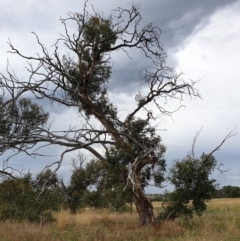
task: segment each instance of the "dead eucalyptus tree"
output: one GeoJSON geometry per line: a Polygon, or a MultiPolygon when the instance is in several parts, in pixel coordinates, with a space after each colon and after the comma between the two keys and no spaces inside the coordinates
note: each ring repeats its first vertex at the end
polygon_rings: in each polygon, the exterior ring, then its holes
{"type": "MultiPolygon", "coordinates": [[[[156,123],[158,116],[173,115],[171,111],[163,104],[172,99],[177,99],[181,102],[184,97],[200,97],[195,87],[196,82],[191,80],[186,81],[171,68],[165,65],[166,54],[161,45],[160,38],[162,31],[151,23],[145,26],[141,26],[141,16],[138,5],[134,5],[129,9],[117,8],[107,17],[95,11],[88,12],[86,0],[82,13],[69,13],[66,18],[60,18],[65,31],[55,43],[53,53],[49,52],[37,34],[33,33],[42,51],[34,56],[27,56],[10,42],[11,53],[19,56],[28,62],[29,79],[22,81],[8,70],[6,75],[1,75],[0,84],[2,93],[0,111],[2,126],[0,140],[0,150],[2,155],[8,150],[18,150],[13,155],[23,152],[29,155],[38,155],[38,152],[32,152],[34,145],[58,145],[68,148],[61,153],[56,170],[60,167],[66,153],[71,151],[84,149],[94,155],[99,162],[107,162],[110,157],[118,164],[123,165],[126,176],[126,187],[132,189],[132,197],[138,211],[140,224],[145,225],[151,221],[152,212],[150,203],[144,194],[144,187],[147,181],[152,177],[161,185],[165,166],[163,158],[166,149],[159,134],[151,124],[156,123]],[[128,54],[131,49],[142,52],[144,57],[148,62],[149,68],[143,69],[140,82],[149,91],[142,93],[138,90],[135,97],[136,105],[134,109],[124,114],[119,112],[118,106],[110,101],[109,96],[108,84],[111,80],[112,62],[119,52],[123,51],[128,59],[128,54]],[[71,128],[57,132],[52,131],[51,126],[48,122],[48,114],[39,106],[23,98],[28,91],[36,99],[47,99],[58,104],[72,108],[77,107],[81,116],[79,123],[79,128],[71,128]],[[67,49],[66,54],[62,57],[58,51],[62,43],[67,49]],[[98,127],[91,125],[92,116],[100,123],[98,127]],[[74,23],[76,28],[73,34],[69,30],[69,23],[74,23]],[[102,144],[104,152],[97,151],[94,144],[102,144]],[[159,113],[153,112],[149,105],[154,104],[159,113]],[[82,124],[81,119],[85,119],[85,124],[82,124]],[[22,110],[22,102],[26,104],[22,110]]],[[[0,173],[12,175],[12,171],[4,167],[0,173]]],[[[8,157],[4,162],[8,162],[8,157]]]]}

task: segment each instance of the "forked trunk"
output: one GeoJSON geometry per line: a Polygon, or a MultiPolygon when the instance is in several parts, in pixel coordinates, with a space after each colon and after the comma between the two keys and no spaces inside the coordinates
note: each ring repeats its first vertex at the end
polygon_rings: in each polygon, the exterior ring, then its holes
{"type": "Polygon", "coordinates": [[[146,225],[150,225],[153,221],[154,223],[155,219],[153,211],[153,207],[151,201],[146,197],[142,191],[143,190],[138,189],[136,193],[133,194],[133,201],[135,205],[139,215],[139,225],[143,226],[146,225]]]}

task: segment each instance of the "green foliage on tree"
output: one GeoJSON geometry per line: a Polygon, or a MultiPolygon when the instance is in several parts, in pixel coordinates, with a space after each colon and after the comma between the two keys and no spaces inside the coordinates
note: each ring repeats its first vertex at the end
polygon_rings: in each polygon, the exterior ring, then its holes
{"type": "Polygon", "coordinates": [[[53,219],[52,213],[59,210],[62,206],[64,199],[63,201],[64,198],[60,181],[56,173],[49,169],[47,169],[37,175],[35,180],[33,182],[33,189],[36,197],[35,198],[35,205],[34,209],[36,213],[36,214],[41,216],[46,214],[49,221],[53,219]]]}
{"type": "Polygon", "coordinates": [[[79,155],[73,162],[72,174],[71,176],[69,185],[66,188],[67,200],[66,198],[65,206],[70,209],[71,213],[75,213],[82,208],[88,207],[101,208],[118,208],[118,210],[125,210],[127,203],[131,202],[131,194],[132,194],[130,189],[123,191],[126,185],[125,179],[127,174],[126,166],[121,166],[109,158],[107,159],[108,161],[101,163],[95,160],[86,161],[85,157],[83,155],[79,155]],[[124,172],[122,168],[125,168],[124,172]]]}
{"type": "Polygon", "coordinates": [[[170,170],[170,174],[169,178],[170,182],[174,185],[174,191],[168,196],[170,204],[167,209],[168,214],[170,219],[176,217],[183,216],[189,218],[193,217],[193,214],[201,215],[206,209],[206,201],[211,199],[216,189],[216,181],[210,177],[216,166],[217,162],[215,158],[211,155],[210,157],[204,154],[198,159],[195,158],[191,155],[187,155],[183,160],[175,162],[170,170]]]}
{"type": "Polygon", "coordinates": [[[106,86],[106,84],[111,75],[111,66],[109,66],[109,59],[104,56],[104,53],[109,51],[112,45],[114,45],[117,39],[117,35],[113,30],[112,24],[110,19],[105,19],[99,15],[87,17],[80,14],[77,15],[78,21],[82,21],[83,23],[81,35],[81,41],[80,38],[77,47],[79,50],[78,55],[79,59],[78,63],[75,62],[70,58],[66,56],[63,57],[63,63],[65,68],[68,73],[68,82],[67,84],[70,91],[67,92],[70,98],[76,102],[81,106],[79,110],[84,112],[89,117],[94,114],[91,109],[95,108],[99,110],[102,116],[108,117],[113,120],[117,118],[116,114],[117,114],[116,110],[113,105],[109,101],[106,86]]]}
{"type": "Polygon", "coordinates": [[[32,200],[34,197],[34,193],[29,182],[23,179],[21,179],[17,180],[8,178],[9,179],[4,180],[0,185],[0,216],[1,220],[6,220],[8,219],[12,221],[12,220],[23,221],[29,214],[29,207],[31,206],[32,200]]]}
{"type": "Polygon", "coordinates": [[[240,197],[240,187],[236,186],[226,185],[228,186],[222,186],[224,187],[220,188],[217,189],[215,194],[214,197],[221,198],[236,198],[240,197]]]}
{"type": "Polygon", "coordinates": [[[77,158],[73,160],[72,168],[72,174],[71,176],[69,185],[65,188],[65,190],[67,197],[65,201],[65,206],[69,208],[71,212],[75,214],[76,213],[78,209],[91,205],[91,202],[87,199],[89,199],[88,196],[90,192],[89,189],[91,186],[95,184],[96,168],[96,162],[93,160],[86,162],[87,158],[82,155],[78,155],[78,157],[77,158]]]}
{"type": "Polygon", "coordinates": [[[114,150],[111,150],[108,155],[106,161],[107,162],[97,163],[96,167],[95,186],[96,189],[95,194],[96,199],[92,201],[96,207],[102,207],[106,208],[111,207],[117,207],[119,211],[126,209],[127,203],[131,202],[131,189],[125,188],[127,184],[126,183],[127,173],[126,164],[124,164],[124,160],[120,161],[119,156],[115,155],[116,156],[111,156],[114,152],[114,150]]]}
{"type": "Polygon", "coordinates": [[[44,111],[42,107],[37,104],[33,103],[30,99],[22,98],[15,102],[10,102],[4,106],[2,97],[0,99],[0,134],[5,136],[5,138],[13,139],[16,138],[24,138],[25,140],[30,137],[33,133],[36,134],[36,127],[44,125],[48,119],[49,115],[48,113],[44,111]]]}
{"type": "Polygon", "coordinates": [[[47,169],[46,171],[41,174],[39,174],[36,180],[32,180],[31,174],[28,174],[21,178],[14,179],[10,178],[4,179],[0,184],[0,220],[32,221],[39,222],[43,216],[47,216],[48,221],[53,220],[52,212],[59,210],[61,206],[63,198],[58,189],[55,185],[53,187],[54,178],[51,184],[45,184],[45,188],[43,190],[42,186],[44,178],[52,174],[51,170],[47,169]]]}

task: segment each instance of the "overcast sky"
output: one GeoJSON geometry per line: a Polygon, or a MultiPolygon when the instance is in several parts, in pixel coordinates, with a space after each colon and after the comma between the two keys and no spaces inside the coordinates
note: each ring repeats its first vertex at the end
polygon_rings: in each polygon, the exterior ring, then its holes
{"type": "MultiPolygon", "coordinates": [[[[134,3],[141,3],[142,24],[152,23],[164,31],[161,37],[161,41],[168,56],[167,64],[183,74],[185,79],[201,80],[197,87],[203,99],[185,100],[183,108],[173,115],[172,119],[165,117],[160,123],[159,128],[167,130],[160,133],[167,148],[166,158],[169,168],[174,160],[183,158],[191,149],[193,139],[197,131],[204,127],[197,141],[195,152],[198,156],[203,152],[207,153],[217,146],[228,133],[234,129],[238,136],[229,139],[215,156],[219,162],[224,164],[223,169],[230,170],[223,176],[216,172],[215,178],[222,185],[240,185],[240,53],[240,0],[233,0],[139,0],[134,3]]],[[[34,37],[31,32],[35,32],[49,49],[63,30],[59,20],[60,16],[65,17],[67,12],[83,12],[83,0],[26,0],[22,1],[16,0],[0,1],[0,71],[4,72],[8,57],[12,67],[21,78],[25,76],[24,70],[25,62],[7,53],[9,49],[7,42],[10,38],[12,43],[24,53],[34,54],[39,51],[34,37]]],[[[135,58],[131,60],[120,54],[114,61],[113,74],[109,87],[111,91],[110,96],[121,109],[134,107],[134,95],[139,87],[139,72],[146,62],[140,58],[135,58]]],[[[95,9],[102,12],[107,16],[111,10],[117,7],[129,8],[133,1],[128,0],[90,0],[88,3],[89,7],[93,5],[95,9]]],[[[58,106],[54,106],[53,112],[56,127],[62,127],[64,118],[72,119],[74,123],[78,124],[75,111],[66,109],[60,111],[58,106]]],[[[17,163],[21,168],[36,171],[47,162],[39,159],[28,161],[24,157],[20,157],[21,164],[17,163]]],[[[65,177],[69,177],[69,164],[70,160],[66,160],[60,172],[65,177]]],[[[49,152],[57,154],[61,151],[55,148],[48,148],[49,152]]],[[[176,103],[169,103],[169,108],[173,108],[176,103]]],[[[148,189],[155,192],[162,192],[162,190],[148,189]]]]}

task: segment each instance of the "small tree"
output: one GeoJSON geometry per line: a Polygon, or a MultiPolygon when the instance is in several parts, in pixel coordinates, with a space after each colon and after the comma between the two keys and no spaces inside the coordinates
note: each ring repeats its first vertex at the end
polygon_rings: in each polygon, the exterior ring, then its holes
{"type": "Polygon", "coordinates": [[[24,219],[28,219],[28,211],[30,206],[32,206],[32,201],[34,198],[34,193],[31,187],[29,180],[25,180],[25,178],[17,179],[8,178],[8,179],[2,181],[0,185],[0,219],[3,220],[11,220],[23,221],[24,219]]]}
{"type": "Polygon", "coordinates": [[[44,219],[48,218],[48,221],[52,221],[54,219],[53,216],[53,212],[56,211],[60,210],[60,209],[63,204],[64,198],[61,185],[59,178],[56,173],[54,173],[51,169],[47,168],[36,176],[36,178],[33,182],[33,188],[35,196],[32,208],[33,219],[40,220],[40,225],[42,225],[44,219]]]}
{"type": "Polygon", "coordinates": [[[194,158],[189,154],[183,160],[175,162],[170,170],[170,175],[169,180],[174,186],[174,191],[168,197],[170,205],[166,208],[166,219],[172,220],[176,217],[183,216],[187,218],[192,218],[193,214],[201,215],[206,209],[206,201],[211,199],[216,189],[216,180],[210,178],[211,173],[215,170],[217,162],[213,156],[208,156],[204,154],[198,159],[194,158]]]}
{"type": "Polygon", "coordinates": [[[38,185],[46,178],[53,173],[49,170],[47,170],[41,174],[39,174],[37,179],[41,178],[41,180],[36,187],[36,181],[32,179],[31,175],[29,173],[22,178],[15,178],[17,179],[10,178],[3,180],[0,186],[0,220],[13,220],[22,221],[27,220],[40,222],[45,214],[49,221],[53,220],[52,212],[59,210],[62,203],[62,197],[56,189],[56,187],[51,184],[45,186],[44,190],[38,185]]]}
{"type": "Polygon", "coordinates": [[[91,205],[89,204],[91,203],[87,203],[87,196],[89,192],[88,188],[90,188],[95,182],[95,177],[96,169],[95,171],[96,164],[97,163],[93,160],[86,162],[87,157],[83,156],[85,155],[79,154],[77,158],[73,160],[72,167],[73,167],[72,174],[70,180],[70,184],[67,186],[66,191],[67,197],[65,201],[66,206],[70,209],[71,213],[76,213],[77,209],[83,207],[91,205]]]}

